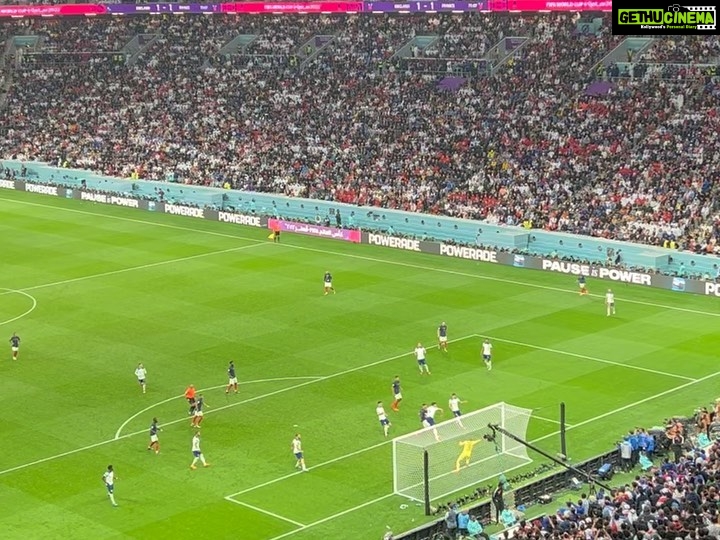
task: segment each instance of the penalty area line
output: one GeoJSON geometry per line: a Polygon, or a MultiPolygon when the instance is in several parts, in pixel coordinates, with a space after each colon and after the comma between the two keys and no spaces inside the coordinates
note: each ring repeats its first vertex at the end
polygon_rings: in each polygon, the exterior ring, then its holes
{"type": "Polygon", "coordinates": [[[485,335],[478,334],[477,337],[484,339],[486,338],[495,341],[542,351],[571,357],[615,366],[623,368],[651,373],[657,375],[679,379],[692,382],[697,380],[697,379],[681,375],[624,363],[599,358],[577,353],[540,346],[522,342],[485,335]]]}
{"type": "Polygon", "coordinates": [[[302,527],[274,537],[269,540],[279,540],[293,535],[304,530],[315,527],[361,509],[372,505],[394,496],[394,494],[388,494],[353,507],[324,518],[317,520],[302,527]]]}
{"type": "Polygon", "coordinates": [[[300,528],[295,530],[295,531],[303,529],[307,527],[307,525],[281,515],[261,508],[241,501],[236,500],[230,496],[223,497],[228,501],[238,505],[243,506],[255,511],[269,516],[292,524],[300,528]]]}
{"type": "MultiPolygon", "coordinates": [[[[629,404],[592,417],[571,426],[567,426],[568,430],[582,427],[604,418],[623,412],[627,410],[709,380],[720,375],[719,371],[698,379],[692,380],[680,385],[629,404]]],[[[302,528],[296,529],[272,538],[269,540],[281,540],[312,527],[331,521],[335,519],[394,496],[394,493],[390,493],[359,505],[308,524],[302,528]]],[[[285,479],[298,474],[308,474],[306,473],[294,473],[247,489],[241,492],[230,495],[233,497],[285,479]]],[[[561,431],[557,430],[530,441],[532,443],[536,443],[558,435],[561,431]]],[[[352,454],[336,458],[330,461],[336,462],[370,449],[358,450],[352,454]]],[[[385,445],[392,441],[386,441],[374,447],[385,445]]],[[[323,466],[329,463],[323,463],[315,467],[323,466]]]]}

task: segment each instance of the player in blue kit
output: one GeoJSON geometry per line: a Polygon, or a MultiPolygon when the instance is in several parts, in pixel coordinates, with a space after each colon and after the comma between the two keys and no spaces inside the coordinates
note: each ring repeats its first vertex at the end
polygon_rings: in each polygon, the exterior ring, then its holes
{"type": "Polygon", "coordinates": [[[399,405],[403,398],[401,390],[401,384],[399,376],[396,375],[392,383],[392,390],[394,399],[391,405],[391,409],[396,412],[400,411],[399,410],[399,405]]]}
{"type": "Polygon", "coordinates": [[[206,405],[202,394],[198,394],[198,396],[195,402],[195,409],[193,418],[191,422],[191,427],[198,428],[202,427],[200,425],[203,420],[204,414],[203,410],[206,405]]]}
{"type": "Polygon", "coordinates": [[[21,340],[19,336],[18,337],[16,333],[13,333],[13,334],[9,341],[11,345],[12,357],[15,360],[19,359],[18,358],[19,348],[21,340]]]}
{"type": "Polygon", "coordinates": [[[587,295],[590,293],[587,289],[586,280],[585,276],[581,274],[581,275],[578,276],[577,281],[579,289],[579,294],[582,295],[587,295]]]}
{"type": "Polygon", "coordinates": [[[238,394],[238,383],[234,363],[233,361],[230,361],[227,371],[228,377],[228,384],[225,393],[228,394],[231,388],[234,389],[234,393],[238,394]]]}
{"type": "Polygon", "coordinates": [[[437,330],[438,344],[438,348],[443,351],[447,352],[448,341],[447,326],[445,322],[442,322],[440,326],[439,326],[437,330]]]}
{"type": "Polygon", "coordinates": [[[156,454],[159,454],[159,442],[158,433],[161,429],[158,424],[158,418],[154,417],[151,424],[150,429],[150,443],[147,449],[150,450],[154,450],[156,454]]]}
{"type": "Polygon", "coordinates": [[[334,295],[336,292],[332,284],[332,277],[331,272],[327,271],[324,275],[324,295],[326,295],[331,291],[332,291],[334,295]]]}

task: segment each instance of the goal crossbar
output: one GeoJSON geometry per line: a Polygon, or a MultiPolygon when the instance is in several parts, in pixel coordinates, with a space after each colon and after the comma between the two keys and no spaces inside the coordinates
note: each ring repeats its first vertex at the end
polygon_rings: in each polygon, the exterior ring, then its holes
{"type": "Polygon", "coordinates": [[[525,446],[502,434],[495,434],[487,424],[497,424],[524,438],[532,411],[502,402],[484,408],[393,439],[393,481],[395,493],[417,501],[434,500],[523,466],[531,462],[525,446]]]}

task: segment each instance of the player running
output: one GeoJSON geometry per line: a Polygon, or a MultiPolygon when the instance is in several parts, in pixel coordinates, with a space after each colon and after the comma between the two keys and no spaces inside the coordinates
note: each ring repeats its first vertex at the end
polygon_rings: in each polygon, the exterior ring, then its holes
{"type": "Polygon", "coordinates": [[[14,361],[18,359],[19,348],[21,340],[19,336],[14,332],[9,341],[11,347],[12,357],[14,361]]]}
{"type": "Polygon", "coordinates": [[[208,467],[209,465],[206,461],[204,455],[201,450],[200,443],[200,432],[196,432],[194,436],[193,435],[191,450],[193,456],[193,460],[190,466],[191,471],[197,469],[196,464],[199,460],[203,465],[203,467],[208,467]]]}
{"type": "Polygon", "coordinates": [[[614,294],[611,289],[608,289],[605,296],[605,300],[607,316],[615,315],[616,311],[615,310],[615,305],[614,294]]]}
{"type": "Polygon", "coordinates": [[[291,443],[291,450],[296,459],[296,469],[301,469],[304,473],[308,470],[305,464],[304,456],[302,448],[301,435],[297,433],[291,443]]]}
{"type": "Polygon", "coordinates": [[[238,383],[234,363],[233,361],[230,361],[227,371],[229,381],[226,389],[225,393],[228,394],[231,388],[234,389],[234,393],[238,394],[238,383]]]}
{"type": "Polygon", "coordinates": [[[467,402],[460,399],[457,395],[458,394],[452,393],[448,402],[449,409],[457,420],[457,422],[460,426],[464,428],[464,427],[460,419],[462,413],[460,409],[460,405],[467,402]]]}
{"type": "Polygon", "coordinates": [[[142,389],[142,393],[145,394],[146,392],[146,374],[147,372],[142,363],[139,363],[137,367],[134,372],[142,389]]]}
{"type": "Polygon", "coordinates": [[[426,358],[427,350],[419,342],[414,350],[414,351],[419,369],[421,375],[425,374],[429,375],[431,374],[429,368],[427,364],[426,358]]]}
{"type": "Polygon", "coordinates": [[[332,275],[328,270],[324,275],[324,295],[329,295],[327,294],[331,291],[332,291],[334,295],[336,292],[332,284],[332,275]]]}
{"type": "Polygon", "coordinates": [[[482,345],[482,357],[488,371],[492,370],[492,349],[493,347],[489,340],[490,339],[485,339],[482,345]]]}
{"type": "Polygon", "coordinates": [[[403,398],[401,390],[401,384],[399,376],[396,375],[392,383],[392,391],[394,400],[391,405],[391,409],[396,412],[400,411],[399,410],[399,405],[403,398]]]}
{"type": "Polygon", "coordinates": [[[158,418],[154,417],[151,424],[150,429],[150,442],[147,450],[154,450],[157,455],[160,451],[159,443],[158,432],[163,430],[158,426],[158,418]]]}
{"type": "Polygon", "coordinates": [[[443,351],[447,353],[448,339],[447,330],[447,326],[445,322],[442,322],[440,326],[439,326],[437,330],[438,344],[438,348],[443,351]]]}
{"type": "Polygon", "coordinates": [[[577,279],[577,281],[579,289],[579,293],[581,296],[584,295],[588,295],[589,293],[588,289],[587,288],[586,279],[584,275],[579,275],[577,279]]]}
{"type": "Polygon", "coordinates": [[[391,425],[383,406],[382,401],[378,401],[376,407],[376,413],[381,426],[382,426],[385,437],[388,437],[389,429],[391,425]]]}

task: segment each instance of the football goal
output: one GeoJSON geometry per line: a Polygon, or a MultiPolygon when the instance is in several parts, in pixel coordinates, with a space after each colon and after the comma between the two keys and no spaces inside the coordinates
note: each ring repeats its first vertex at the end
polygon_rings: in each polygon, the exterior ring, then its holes
{"type": "Polygon", "coordinates": [[[410,499],[428,503],[471,486],[476,486],[482,482],[532,462],[525,446],[504,435],[489,428],[488,424],[498,425],[518,437],[524,438],[532,411],[501,402],[481,409],[393,439],[393,458],[394,492],[410,499]]]}

